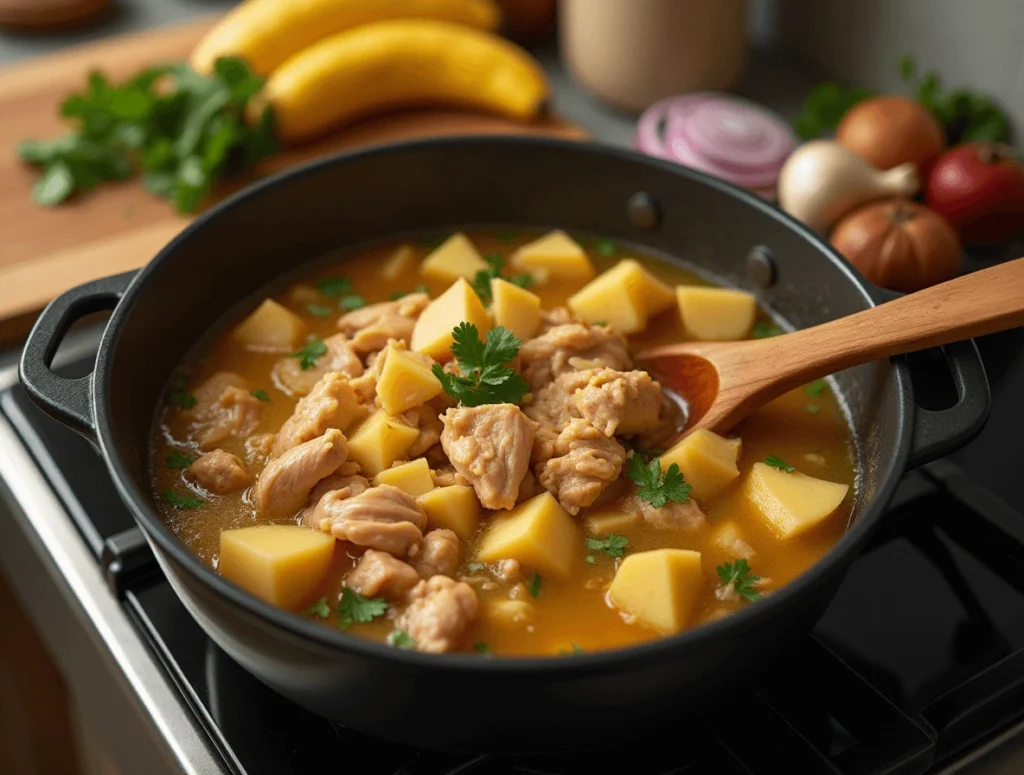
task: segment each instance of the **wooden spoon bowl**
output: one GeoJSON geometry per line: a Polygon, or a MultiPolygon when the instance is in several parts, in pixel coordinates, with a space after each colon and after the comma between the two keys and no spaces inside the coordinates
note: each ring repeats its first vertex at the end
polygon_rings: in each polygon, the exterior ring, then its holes
{"type": "Polygon", "coordinates": [[[689,409],[687,426],[674,442],[700,428],[726,432],[762,405],[797,387],[840,370],[874,360],[1024,326],[1024,257],[967,275],[834,321],[771,338],[733,342],[688,342],[641,351],[636,360],[668,388],[685,398],[689,409]]]}

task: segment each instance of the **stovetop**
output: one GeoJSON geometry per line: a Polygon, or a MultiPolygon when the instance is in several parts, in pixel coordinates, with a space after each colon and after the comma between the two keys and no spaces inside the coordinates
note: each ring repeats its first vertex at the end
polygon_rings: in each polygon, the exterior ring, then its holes
{"type": "Polygon", "coordinates": [[[1024,517],[955,464],[945,460],[910,474],[898,490],[884,527],[853,568],[816,630],[756,687],[738,688],[727,710],[697,726],[683,725],[671,735],[595,751],[549,756],[462,756],[418,751],[376,741],[333,725],[278,696],[240,668],[205,636],[164,580],[135,524],[116,494],[98,454],[89,443],[41,413],[17,385],[0,393],[0,411],[9,419],[104,573],[110,588],[222,758],[224,771],[241,775],[320,772],[358,761],[360,773],[387,775],[519,774],[558,775],[614,770],[639,775],[678,773],[829,773],[836,775],[936,773],[991,739],[1024,722],[1024,517]]]}

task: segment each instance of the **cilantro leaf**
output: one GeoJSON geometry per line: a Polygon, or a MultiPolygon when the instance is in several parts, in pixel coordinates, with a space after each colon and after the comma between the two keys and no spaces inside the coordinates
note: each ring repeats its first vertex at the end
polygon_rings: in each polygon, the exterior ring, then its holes
{"type": "Polygon", "coordinates": [[[752,332],[753,338],[757,339],[774,337],[783,334],[782,330],[778,325],[769,322],[759,321],[754,326],[752,332]]]}
{"type": "Polygon", "coordinates": [[[183,495],[171,489],[167,489],[161,494],[161,498],[176,509],[193,509],[200,508],[206,502],[192,495],[183,495]]]}
{"type": "Polygon", "coordinates": [[[449,374],[438,364],[432,365],[432,372],[440,382],[446,393],[466,407],[497,403],[518,403],[530,388],[520,375],[504,365],[518,355],[520,340],[502,326],[487,332],[485,343],[480,341],[477,326],[462,321],[453,331],[452,352],[456,359],[460,374],[449,374]]]}
{"type": "Polygon", "coordinates": [[[808,384],[804,389],[804,393],[809,396],[814,397],[822,395],[827,388],[827,383],[823,380],[818,379],[808,384]]]}
{"type": "Polygon", "coordinates": [[[320,597],[317,601],[304,611],[305,615],[315,616],[322,619],[328,618],[330,614],[330,608],[325,597],[320,597]]]}
{"type": "Polygon", "coordinates": [[[607,537],[603,539],[595,538],[585,538],[586,546],[590,549],[603,551],[611,557],[620,558],[625,556],[625,549],[628,544],[628,539],[623,536],[619,536],[613,533],[609,533],[607,537]]]}
{"type": "Polygon", "coordinates": [[[293,353],[288,357],[295,357],[300,359],[300,369],[305,370],[313,368],[317,360],[327,352],[327,347],[322,340],[315,338],[307,342],[303,349],[293,353]]]}
{"type": "Polygon", "coordinates": [[[529,594],[536,599],[539,595],[541,590],[542,578],[539,573],[535,572],[532,577],[528,587],[529,594]]]}
{"type": "Polygon", "coordinates": [[[616,244],[613,240],[605,238],[595,238],[594,243],[594,248],[597,253],[602,256],[609,257],[614,255],[618,249],[616,244]]]}
{"type": "Polygon", "coordinates": [[[660,459],[656,457],[647,462],[639,454],[634,454],[626,461],[626,473],[628,478],[638,485],[637,497],[646,501],[656,508],[664,507],[668,502],[685,503],[689,500],[691,486],[684,481],[684,477],[676,463],[672,463],[666,471],[662,472],[660,459]]]}
{"type": "Polygon", "coordinates": [[[775,456],[769,456],[764,459],[765,464],[788,473],[794,472],[795,468],[780,458],[775,456]]]}
{"type": "Polygon", "coordinates": [[[528,288],[534,284],[535,278],[527,272],[508,278],[503,277],[501,273],[507,260],[499,253],[487,253],[482,256],[488,264],[488,268],[477,271],[470,284],[482,303],[489,305],[492,301],[492,294],[491,281],[496,278],[503,279],[519,287],[528,288]]]}
{"type": "Polygon", "coordinates": [[[176,469],[187,469],[195,460],[195,458],[178,450],[172,450],[166,458],[166,462],[169,468],[176,469]]]}
{"type": "Polygon", "coordinates": [[[416,645],[416,641],[405,631],[397,629],[388,634],[387,641],[387,645],[404,650],[409,650],[414,649],[416,645]]]}
{"type": "Polygon", "coordinates": [[[734,562],[726,563],[717,567],[716,569],[723,588],[732,585],[738,595],[748,601],[752,602],[761,598],[761,593],[755,588],[754,583],[761,580],[760,576],[753,574],[747,559],[739,559],[734,562]]]}
{"type": "Polygon", "coordinates": [[[385,614],[389,607],[387,600],[383,598],[370,598],[364,597],[348,587],[344,587],[337,609],[339,617],[339,627],[346,630],[354,623],[367,623],[385,614]]]}
{"type": "Polygon", "coordinates": [[[315,317],[327,317],[331,315],[333,311],[328,307],[311,303],[306,305],[305,309],[307,313],[315,317]]]}
{"type": "Polygon", "coordinates": [[[524,289],[533,286],[536,282],[534,276],[528,273],[521,273],[523,274],[516,275],[508,279],[509,282],[524,289]]]}
{"type": "Polygon", "coordinates": [[[338,305],[340,308],[346,311],[352,311],[363,308],[366,304],[366,301],[364,297],[359,295],[346,295],[339,300],[338,305]]]}
{"type": "Polygon", "coordinates": [[[348,294],[352,287],[351,281],[347,278],[331,277],[320,279],[316,283],[317,287],[324,295],[334,297],[341,297],[348,294]]]}
{"type": "Polygon", "coordinates": [[[251,392],[251,396],[262,402],[270,402],[271,400],[269,394],[264,390],[260,389],[256,389],[251,392]]]}

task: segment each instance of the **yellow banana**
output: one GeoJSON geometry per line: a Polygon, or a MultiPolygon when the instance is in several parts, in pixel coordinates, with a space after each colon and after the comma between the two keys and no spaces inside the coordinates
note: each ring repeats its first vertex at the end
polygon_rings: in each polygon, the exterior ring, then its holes
{"type": "Polygon", "coordinates": [[[279,138],[291,142],[310,139],[360,117],[397,108],[434,105],[462,106],[526,121],[536,117],[547,97],[548,89],[544,73],[535,60],[517,46],[493,34],[445,22],[421,20],[394,20],[374,23],[327,38],[296,55],[271,74],[263,93],[274,110],[279,138]]]}
{"type": "Polygon", "coordinates": [[[493,30],[498,26],[501,16],[500,10],[493,0],[247,0],[226,15],[200,42],[191,55],[190,63],[194,69],[203,74],[210,73],[217,58],[225,56],[242,57],[257,74],[266,75],[291,56],[321,39],[340,32],[377,21],[401,18],[431,18],[481,29],[493,30]]]}

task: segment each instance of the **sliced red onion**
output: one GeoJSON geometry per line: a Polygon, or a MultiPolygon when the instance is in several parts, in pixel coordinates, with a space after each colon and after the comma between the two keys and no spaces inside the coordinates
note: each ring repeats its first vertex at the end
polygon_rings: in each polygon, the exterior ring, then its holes
{"type": "Polygon", "coordinates": [[[748,101],[717,93],[693,93],[663,100],[646,111],[639,121],[633,140],[634,147],[647,154],[699,169],[739,185],[757,190],[762,195],[773,189],[783,163],[796,146],[796,140],[788,126],[770,112],[748,101]]]}

